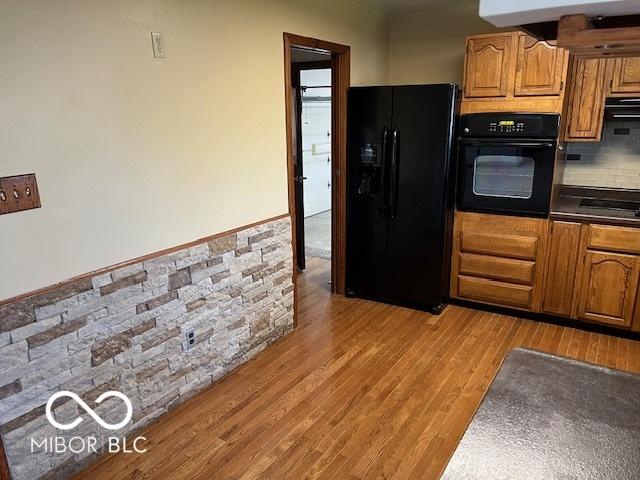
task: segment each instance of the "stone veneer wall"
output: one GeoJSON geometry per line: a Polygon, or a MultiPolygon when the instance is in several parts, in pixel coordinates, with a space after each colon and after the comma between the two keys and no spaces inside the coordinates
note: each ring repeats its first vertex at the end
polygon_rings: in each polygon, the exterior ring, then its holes
{"type": "Polygon", "coordinates": [[[73,401],[55,404],[54,414],[59,421],[70,421],[80,416],[85,420],[68,434],[57,430],[46,420],[45,406],[49,397],[59,390],[77,392],[104,420],[116,423],[123,418],[124,405],[120,399],[110,399],[96,407],[94,400],[107,390],[119,390],[131,399],[134,409],[133,419],[118,435],[131,435],[248,359],[293,328],[293,314],[291,224],[288,216],[192,246],[60,286],[41,294],[0,307],[0,429],[14,480],[65,479],[95,459],[88,455],[30,453],[30,438],[40,439],[52,436],[108,436],[114,433],[102,429],[73,401]],[[185,329],[195,329],[197,344],[191,349],[186,348],[185,329]]]}

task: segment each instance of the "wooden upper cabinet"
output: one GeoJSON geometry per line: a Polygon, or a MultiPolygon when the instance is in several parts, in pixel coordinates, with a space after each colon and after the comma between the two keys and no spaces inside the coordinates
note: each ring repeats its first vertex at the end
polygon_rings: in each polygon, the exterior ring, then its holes
{"type": "Polygon", "coordinates": [[[568,52],[545,41],[538,40],[528,35],[520,34],[518,40],[516,62],[514,96],[533,96],[542,95],[549,96],[560,95],[564,85],[564,81],[568,59],[568,52]]]}
{"type": "Polygon", "coordinates": [[[572,83],[569,101],[567,125],[565,137],[565,141],[599,141],[601,137],[604,114],[604,104],[605,100],[604,87],[604,81],[606,73],[606,59],[591,59],[575,58],[572,72],[572,83]]]}
{"type": "Polygon", "coordinates": [[[575,277],[579,254],[581,224],[568,222],[552,221],[551,226],[551,236],[549,253],[546,266],[544,294],[542,308],[544,312],[564,316],[570,316],[575,281],[575,277]]]}
{"type": "Polygon", "coordinates": [[[580,291],[577,315],[580,319],[624,327],[628,327],[632,324],[638,288],[638,278],[640,274],[640,257],[628,255],[591,251],[587,251],[583,270],[579,285],[580,291]]]}
{"type": "Polygon", "coordinates": [[[612,76],[610,86],[610,92],[613,94],[640,94],[640,57],[626,57],[624,58],[616,58],[613,64],[612,76]]]}
{"type": "Polygon", "coordinates": [[[467,48],[464,79],[464,92],[466,97],[505,97],[508,91],[509,73],[512,61],[512,56],[514,37],[512,33],[507,33],[488,36],[471,37],[467,41],[467,48]]]}

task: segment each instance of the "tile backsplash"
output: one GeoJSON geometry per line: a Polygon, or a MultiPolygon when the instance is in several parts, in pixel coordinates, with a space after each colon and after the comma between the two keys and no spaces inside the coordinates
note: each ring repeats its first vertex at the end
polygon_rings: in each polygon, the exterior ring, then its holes
{"type": "Polygon", "coordinates": [[[570,160],[566,162],[563,184],[569,185],[633,189],[640,189],[640,121],[610,121],[605,121],[601,142],[595,143],[567,143],[567,155],[580,155],[580,160],[574,161],[570,160]]]}

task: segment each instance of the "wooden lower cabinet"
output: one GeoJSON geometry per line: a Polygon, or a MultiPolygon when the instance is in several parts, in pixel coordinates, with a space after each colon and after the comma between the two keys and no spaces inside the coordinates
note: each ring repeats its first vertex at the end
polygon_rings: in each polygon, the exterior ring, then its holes
{"type": "Polygon", "coordinates": [[[638,294],[638,283],[640,272],[640,257],[631,255],[592,251],[586,251],[582,275],[578,280],[579,296],[577,311],[577,318],[589,321],[610,324],[622,327],[630,327],[634,317],[634,310],[638,294]]]}
{"type": "Polygon", "coordinates": [[[579,256],[581,224],[569,222],[551,221],[550,230],[550,241],[549,254],[546,265],[544,293],[542,306],[542,310],[546,313],[564,316],[571,316],[572,304],[576,272],[579,256]]]}
{"type": "Polygon", "coordinates": [[[451,297],[530,311],[540,311],[540,302],[542,297],[541,280],[545,255],[547,228],[546,220],[540,219],[484,214],[467,212],[457,212],[455,220],[452,264],[451,297]]]}
{"type": "Polygon", "coordinates": [[[465,212],[456,212],[452,253],[451,297],[486,304],[549,314],[640,331],[640,228],[612,226],[465,212]]]}

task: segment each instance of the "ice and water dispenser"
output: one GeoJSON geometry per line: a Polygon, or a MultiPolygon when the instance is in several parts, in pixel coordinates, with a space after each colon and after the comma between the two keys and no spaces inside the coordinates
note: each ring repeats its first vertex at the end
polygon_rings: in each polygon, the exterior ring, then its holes
{"type": "Polygon", "coordinates": [[[359,161],[356,174],[357,176],[357,195],[376,196],[380,194],[382,173],[381,156],[379,153],[379,145],[375,144],[365,144],[360,146],[360,152],[359,161]]]}

